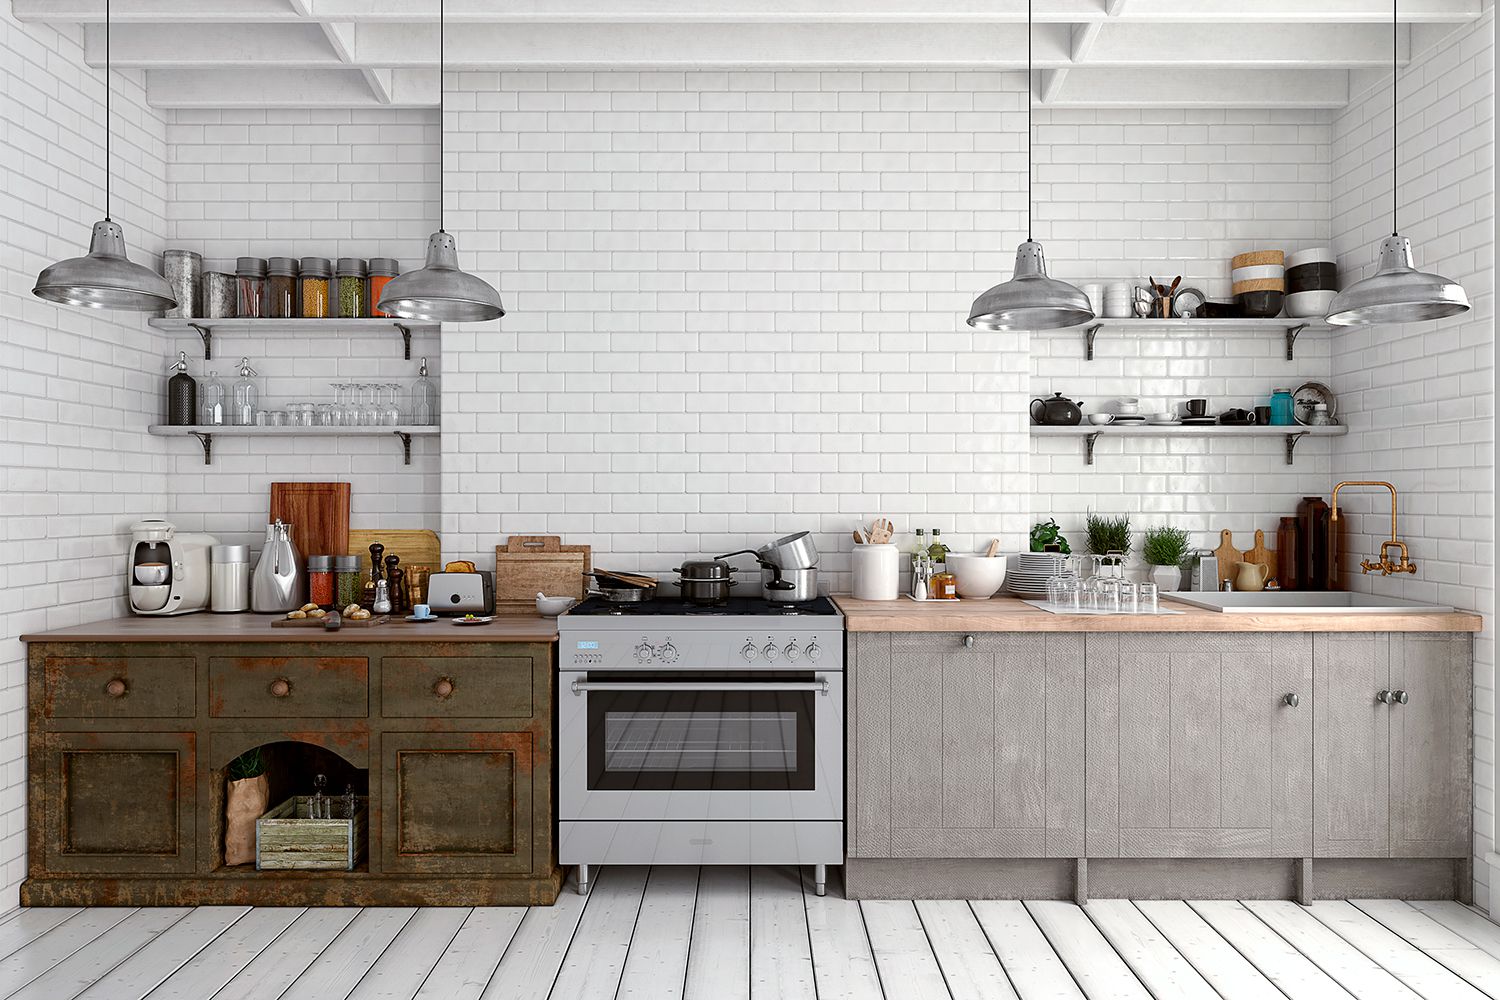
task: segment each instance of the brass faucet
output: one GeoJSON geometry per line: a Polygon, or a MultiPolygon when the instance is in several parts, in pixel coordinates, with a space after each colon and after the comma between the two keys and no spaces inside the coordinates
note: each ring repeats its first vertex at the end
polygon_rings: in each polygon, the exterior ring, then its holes
{"type": "Polygon", "coordinates": [[[1416,564],[1408,559],[1407,546],[1397,536],[1397,490],[1391,483],[1382,481],[1347,481],[1336,484],[1332,496],[1330,523],[1338,522],[1338,493],[1342,488],[1350,486],[1367,486],[1384,487],[1391,492],[1391,538],[1381,544],[1379,561],[1362,560],[1360,566],[1365,574],[1378,570],[1386,577],[1394,573],[1416,573],[1416,564]],[[1393,563],[1387,553],[1393,547],[1399,550],[1400,560],[1393,563]]]}

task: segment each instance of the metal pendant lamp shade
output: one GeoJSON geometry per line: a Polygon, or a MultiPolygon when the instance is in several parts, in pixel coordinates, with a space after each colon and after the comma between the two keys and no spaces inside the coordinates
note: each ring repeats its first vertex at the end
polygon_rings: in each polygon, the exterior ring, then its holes
{"type": "Polygon", "coordinates": [[[1048,277],[1042,245],[1028,239],[1018,247],[1013,278],[991,288],[976,298],[967,321],[970,326],[990,330],[1041,330],[1074,326],[1094,319],[1094,314],[1087,296],[1074,285],[1048,277]]]}
{"type": "Polygon", "coordinates": [[[122,229],[117,223],[107,219],[94,224],[88,255],[54,263],[40,273],[32,293],[46,300],[82,307],[153,312],[173,308],[176,304],[175,296],[164,278],[148,268],[128,261],[122,229]]]}
{"type": "Polygon", "coordinates": [[[505,314],[498,291],[492,285],[459,268],[455,238],[441,229],[429,238],[424,266],[391,279],[385,286],[377,306],[381,312],[401,318],[430,322],[479,322],[497,319],[505,314]]]}
{"type": "Polygon", "coordinates": [[[1437,319],[1465,312],[1471,307],[1468,298],[1461,284],[1438,275],[1415,270],[1410,239],[1393,234],[1381,241],[1377,274],[1358,281],[1337,295],[1331,304],[1326,320],[1330,325],[1347,326],[1405,323],[1437,319]]]}
{"type": "Polygon", "coordinates": [[[1378,257],[1379,265],[1376,273],[1351,285],[1334,298],[1325,317],[1326,322],[1335,326],[1359,326],[1406,323],[1438,319],[1468,311],[1471,305],[1461,284],[1441,276],[1416,270],[1410,239],[1400,236],[1394,223],[1398,201],[1396,179],[1399,114],[1397,100],[1399,69],[1397,58],[1397,5],[1392,1],[1392,183],[1391,187],[1393,232],[1380,243],[1378,257]]]}

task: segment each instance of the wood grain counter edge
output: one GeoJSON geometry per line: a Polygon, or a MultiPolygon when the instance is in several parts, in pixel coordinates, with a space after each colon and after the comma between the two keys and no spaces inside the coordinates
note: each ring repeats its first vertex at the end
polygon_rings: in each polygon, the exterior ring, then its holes
{"type": "Polygon", "coordinates": [[[315,628],[271,628],[275,615],[202,613],[167,617],[133,616],[20,635],[23,642],[270,642],[282,643],[361,642],[486,642],[551,643],[557,640],[556,620],[537,616],[498,616],[488,625],[457,628],[446,621],[429,624],[414,624],[397,620],[373,628],[351,628],[330,632],[315,628]]]}
{"type": "Polygon", "coordinates": [[[1072,616],[1051,614],[1023,603],[1020,599],[999,597],[987,601],[933,602],[920,603],[904,599],[891,602],[864,601],[837,594],[832,598],[845,616],[846,631],[853,632],[1367,632],[1480,632],[1484,626],[1481,615],[1467,612],[1411,614],[1224,614],[1173,603],[1169,607],[1185,612],[1179,615],[1141,616],[1072,616]]]}

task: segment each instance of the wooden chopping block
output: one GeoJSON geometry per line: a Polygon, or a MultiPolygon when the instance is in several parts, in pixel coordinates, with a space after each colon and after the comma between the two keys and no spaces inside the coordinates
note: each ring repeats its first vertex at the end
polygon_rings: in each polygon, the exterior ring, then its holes
{"type": "Polygon", "coordinates": [[[581,600],[585,595],[584,575],[592,570],[590,545],[563,545],[560,536],[529,536],[513,535],[502,545],[496,547],[496,562],[494,580],[495,609],[497,614],[535,613],[535,597],[538,592],[551,596],[567,596],[581,600]]]}
{"type": "Polygon", "coordinates": [[[386,555],[394,554],[400,557],[400,566],[408,570],[414,566],[427,566],[433,573],[442,570],[440,538],[435,532],[427,529],[350,529],[347,548],[341,552],[361,556],[361,569],[367,576],[369,571],[369,546],[377,541],[384,545],[386,555]]]}
{"type": "Polygon", "coordinates": [[[273,482],[271,485],[268,524],[279,519],[292,525],[291,538],[304,559],[313,555],[335,555],[345,553],[349,544],[350,501],[351,485],[346,482],[317,483],[273,482]]]}
{"type": "Polygon", "coordinates": [[[1219,581],[1218,589],[1222,591],[1224,582],[1232,578],[1235,572],[1234,564],[1244,560],[1243,555],[1232,543],[1232,532],[1228,529],[1221,529],[1221,545],[1213,553],[1217,562],[1219,581]]]}
{"type": "Polygon", "coordinates": [[[1258,528],[1255,532],[1255,546],[1244,555],[1243,561],[1266,566],[1268,572],[1267,581],[1278,580],[1278,562],[1276,552],[1266,548],[1265,543],[1264,531],[1258,528]]]}

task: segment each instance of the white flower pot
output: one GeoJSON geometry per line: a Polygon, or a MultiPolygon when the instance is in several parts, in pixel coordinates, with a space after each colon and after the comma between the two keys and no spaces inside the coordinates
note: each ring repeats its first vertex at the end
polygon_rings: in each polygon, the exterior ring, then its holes
{"type": "Polygon", "coordinates": [[[1182,573],[1178,566],[1153,566],[1150,571],[1150,578],[1162,593],[1177,591],[1181,588],[1182,573]]]}

